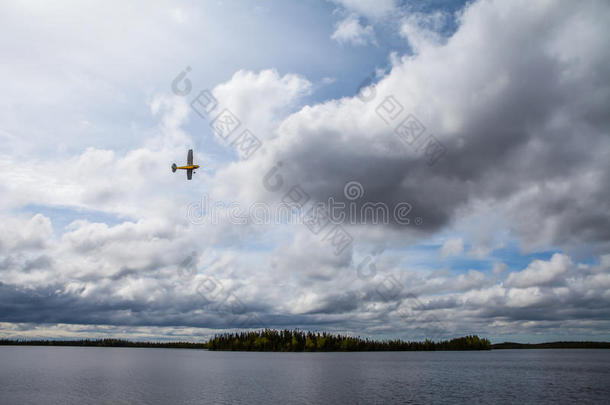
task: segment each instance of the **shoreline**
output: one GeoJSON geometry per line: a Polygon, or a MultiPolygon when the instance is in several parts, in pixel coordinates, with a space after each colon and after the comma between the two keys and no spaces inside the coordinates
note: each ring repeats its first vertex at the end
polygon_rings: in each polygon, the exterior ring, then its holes
{"type": "MultiPolygon", "coordinates": [[[[233,349],[209,349],[207,343],[182,342],[143,342],[120,340],[97,339],[87,340],[34,340],[0,339],[0,346],[34,346],[73,347],[113,347],[136,348],[157,348],[190,349],[217,351],[252,352],[283,352],[290,353],[343,352],[408,352],[453,351],[482,351],[473,349],[390,349],[368,350],[255,350],[233,349]]],[[[491,344],[490,348],[483,351],[496,350],[520,350],[543,349],[610,349],[610,342],[584,341],[561,341],[557,342],[529,343],[506,342],[491,344]]]]}

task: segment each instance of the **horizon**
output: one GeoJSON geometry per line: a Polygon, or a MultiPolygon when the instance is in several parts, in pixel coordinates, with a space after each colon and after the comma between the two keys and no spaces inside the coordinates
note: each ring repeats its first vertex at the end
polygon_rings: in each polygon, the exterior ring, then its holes
{"type": "MultiPolygon", "coordinates": [[[[178,343],[198,345],[199,344],[206,344],[216,336],[212,336],[206,340],[196,341],[166,340],[144,340],[138,341],[119,338],[112,338],[100,337],[94,338],[72,339],[63,338],[53,339],[39,339],[23,340],[18,338],[0,339],[0,344],[5,344],[2,342],[19,342],[24,343],[49,342],[79,342],[83,341],[98,342],[110,340],[136,344],[171,344],[178,343]]],[[[532,343],[534,342],[525,342],[509,341],[495,342],[490,340],[491,345],[506,344],[532,345],[541,344],[564,343],[605,343],[610,344],[610,341],[593,340],[587,341],[580,340],[574,341],[551,341],[532,343]]],[[[386,339],[374,340],[377,342],[385,342],[391,340],[401,340],[405,342],[424,342],[422,341],[413,341],[397,339],[386,339]]],[[[360,339],[369,339],[369,338],[361,336],[348,336],[360,339]]],[[[322,331],[304,331],[302,332],[325,333],[322,331]]],[[[434,341],[437,342],[448,341],[452,338],[434,341]]],[[[482,338],[486,338],[483,336],[473,335],[482,338]]],[[[256,330],[247,330],[252,331],[256,332],[256,330]]],[[[232,333],[230,332],[222,332],[225,333],[232,333]]]]}
{"type": "Polygon", "coordinates": [[[610,55],[607,43],[610,4],[604,2],[463,0],[402,1],[328,0],[273,2],[137,1],[130,5],[106,2],[46,4],[27,1],[0,4],[1,65],[5,86],[0,101],[0,339],[69,340],[107,338],[143,342],[203,342],[220,333],[266,329],[317,331],[379,340],[440,341],[473,334],[497,343],[610,342],[610,315],[610,55]],[[191,180],[171,165],[184,166],[192,148],[196,168],[191,180]]]}

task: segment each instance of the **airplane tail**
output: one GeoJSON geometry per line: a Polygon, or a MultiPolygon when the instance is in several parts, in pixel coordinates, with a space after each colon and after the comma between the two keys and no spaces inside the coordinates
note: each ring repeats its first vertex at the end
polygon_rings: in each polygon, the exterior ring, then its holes
{"type": "Polygon", "coordinates": [[[172,163],[172,167],[171,165],[172,172],[176,172],[177,168],[177,166],[175,163],[173,165],[172,163]]]}

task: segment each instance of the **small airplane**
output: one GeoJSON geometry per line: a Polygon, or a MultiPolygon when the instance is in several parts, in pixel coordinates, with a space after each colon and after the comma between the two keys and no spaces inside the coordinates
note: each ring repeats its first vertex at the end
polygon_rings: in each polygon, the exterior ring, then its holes
{"type": "Polygon", "coordinates": [[[193,151],[191,148],[188,152],[187,159],[187,164],[188,165],[179,167],[174,163],[171,165],[172,172],[176,172],[176,170],[186,170],[187,172],[187,179],[190,180],[192,179],[192,175],[195,169],[197,169],[201,166],[197,165],[193,165],[193,151]]]}

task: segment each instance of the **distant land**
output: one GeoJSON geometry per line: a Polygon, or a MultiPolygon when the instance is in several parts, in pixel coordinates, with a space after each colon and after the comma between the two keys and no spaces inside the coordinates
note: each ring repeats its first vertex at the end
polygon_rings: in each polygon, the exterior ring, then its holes
{"type": "Polygon", "coordinates": [[[491,345],[491,349],[497,350],[498,349],[557,349],[566,348],[599,349],[610,349],[610,342],[579,341],[558,341],[558,342],[536,343],[538,344],[520,343],[508,342],[493,344],[491,345]]]}
{"type": "Polygon", "coordinates": [[[7,345],[36,346],[72,346],[95,347],[140,347],[163,348],[176,348],[199,349],[207,349],[207,343],[179,342],[137,342],[120,339],[107,339],[93,339],[71,340],[29,340],[7,339],[0,339],[0,346],[7,345]]]}
{"type": "Polygon", "coordinates": [[[266,330],[237,333],[226,333],[217,335],[208,341],[208,350],[253,351],[281,351],[300,352],[307,351],[311,352],[320,351],[425,351],[448,350],[491,350],[490,340],[473,335],[457,338],[446,341],[435,342],[428,340],[421,342],[416,342],[399,340],[374,340],[337,334],[306,332],[298,330],[266,330]]]}
{"type": "Polygon", "coordinates": [[[217,334],[207,342],[141,342],[118,339],[47,340],[0,339],[0,345],[45,346],[120,347],[200,349],[224,351],[258,351],[301,352],[404,351],[494,350],[509,349],[557,349],[568,348],[591,349],[610,349],[610,342],[574,341],[564,341],[532,344],[509,342],[491,344],[488,339],[472,335],[437,342],[431,341],[377,340],[343,335],[295,330],[268,330],[234,333],[217,334]]]}

